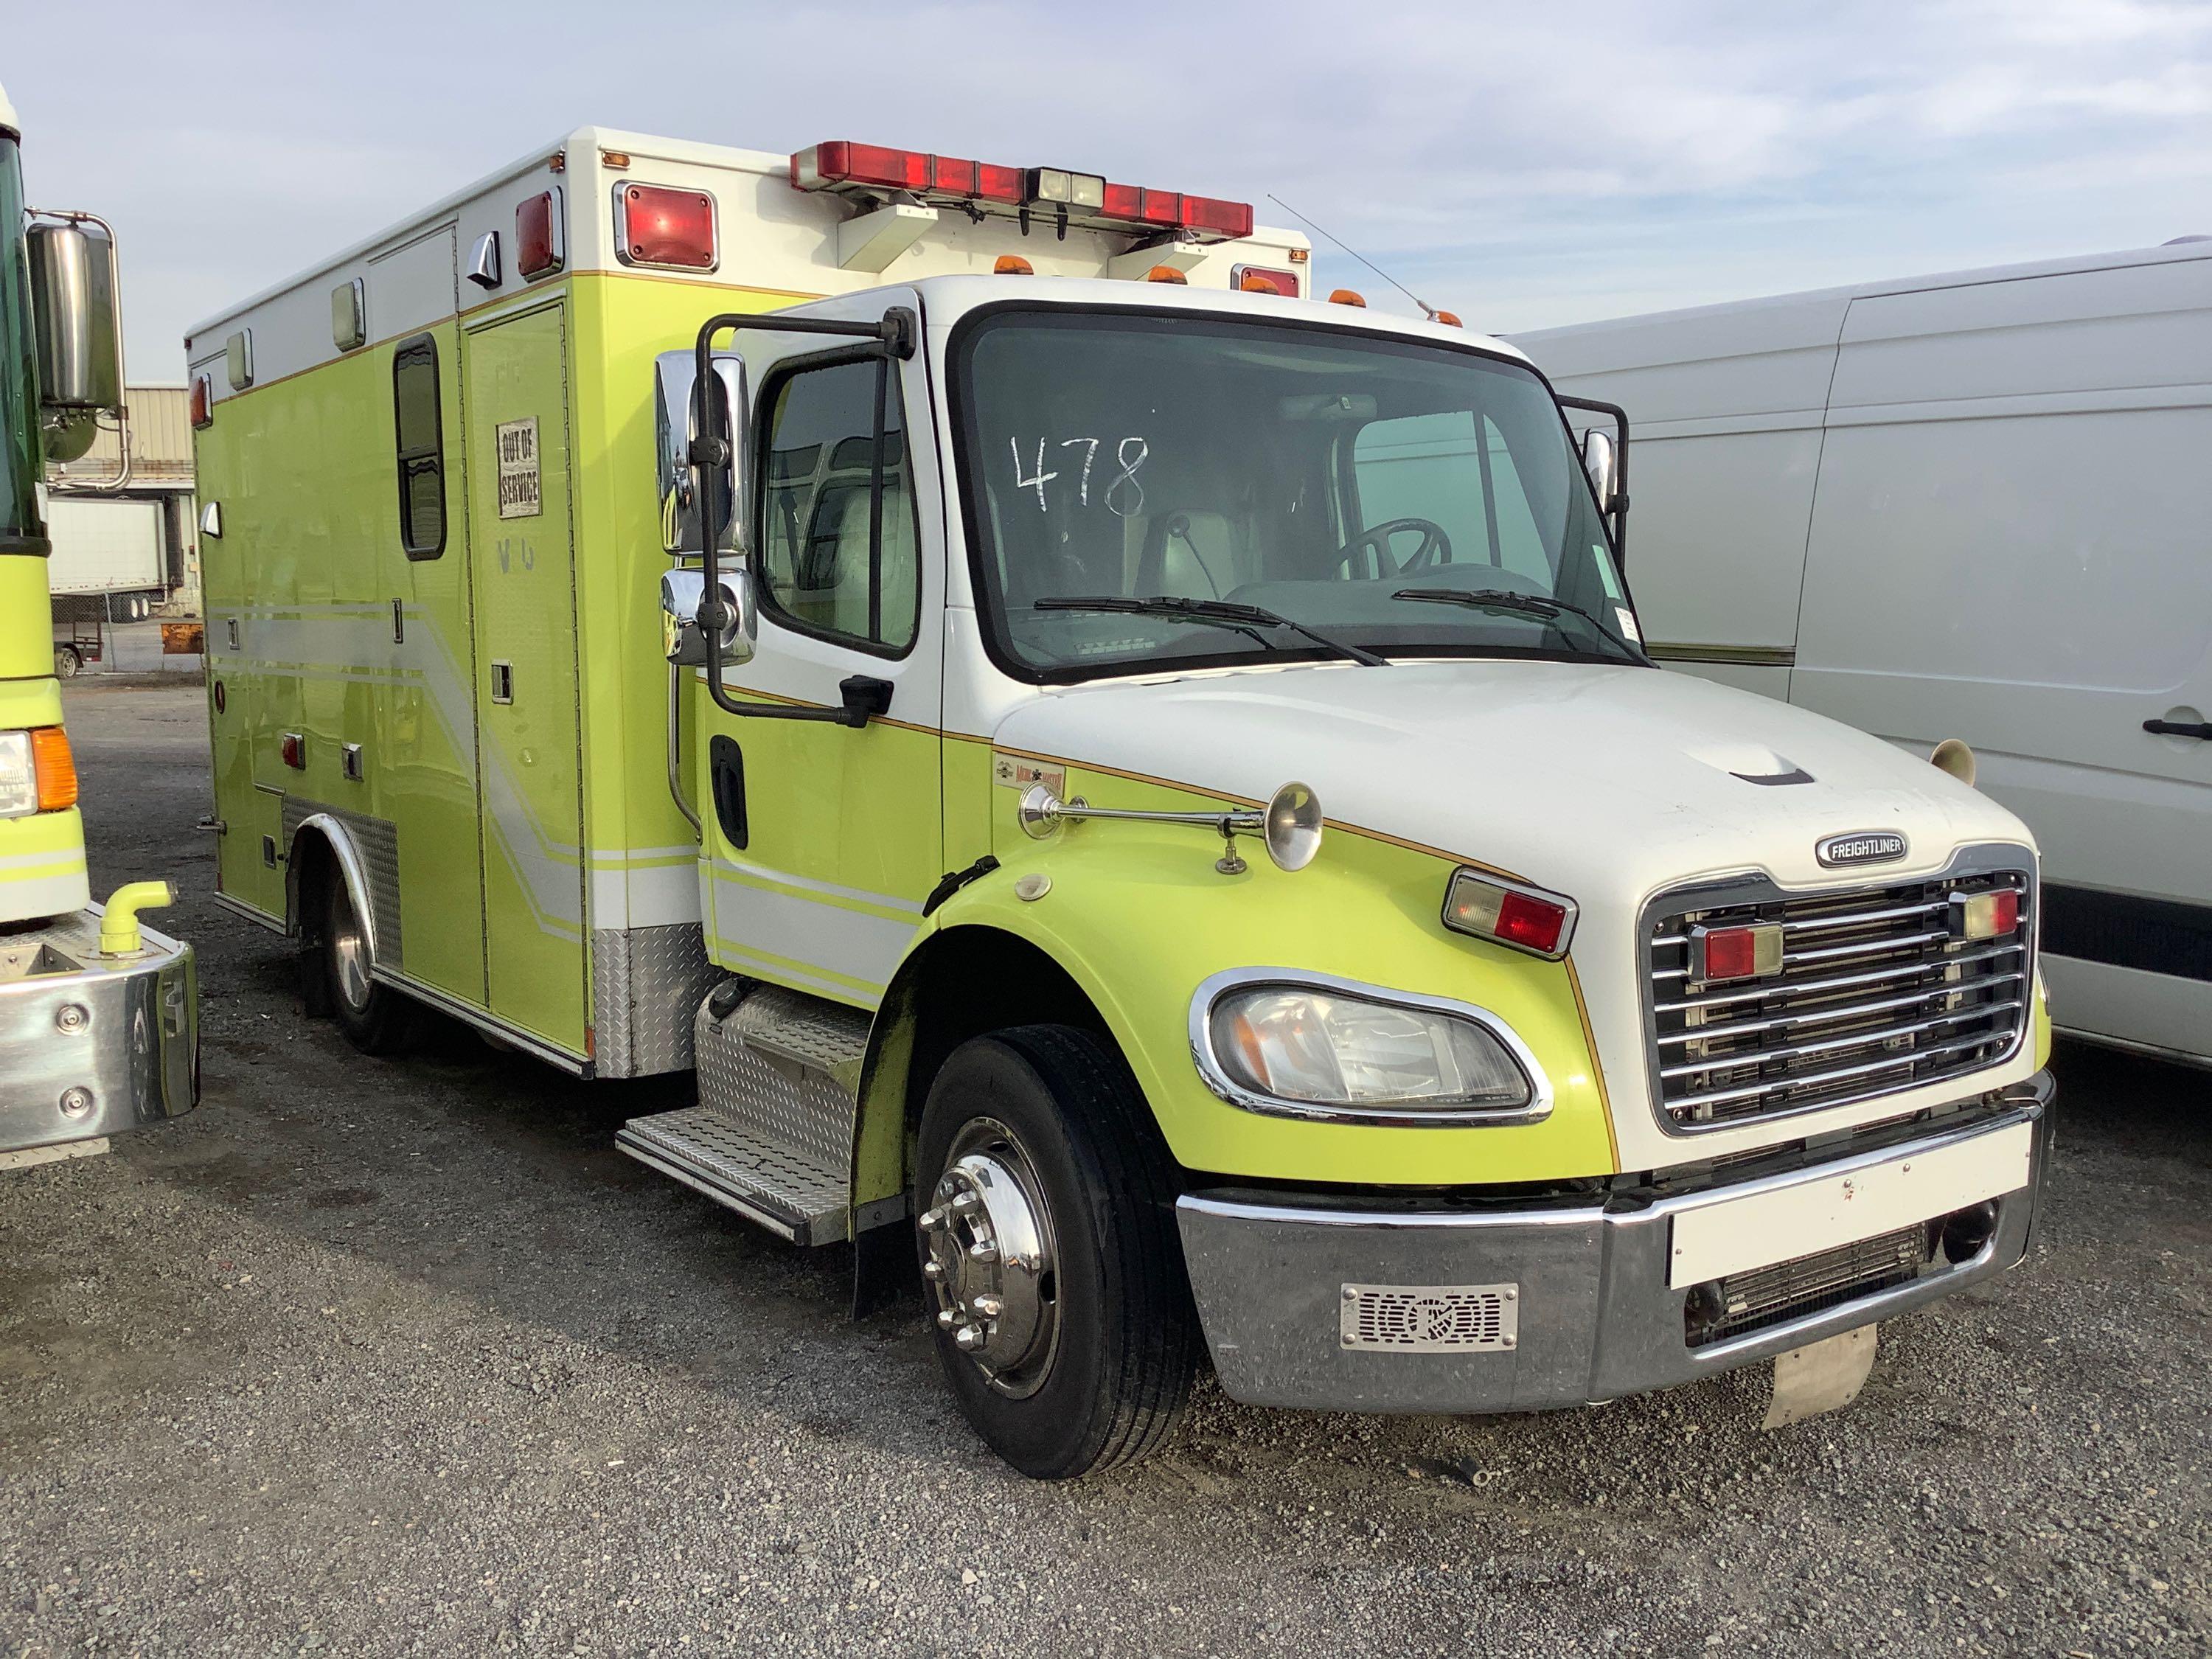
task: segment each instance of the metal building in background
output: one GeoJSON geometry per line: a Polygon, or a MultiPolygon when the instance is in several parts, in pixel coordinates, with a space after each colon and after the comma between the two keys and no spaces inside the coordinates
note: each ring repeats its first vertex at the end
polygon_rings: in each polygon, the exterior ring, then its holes
{"type": "MultiPolygon", "coordinates": [[[[198,619],[202,611],[188,392],[182,386],[132,386],[126,392],[131,464],[128,482],[121,490],[97,496],[50,495],[46,509],[53,546],[49,574],[54,607],[57,672],[67,674],[107,658],[107,628],[158,617],[171,620],[198,619]]],[[[114,477],[118,434],[103,426],[82,458],[49,469],[55,483],[114,477]]]]}

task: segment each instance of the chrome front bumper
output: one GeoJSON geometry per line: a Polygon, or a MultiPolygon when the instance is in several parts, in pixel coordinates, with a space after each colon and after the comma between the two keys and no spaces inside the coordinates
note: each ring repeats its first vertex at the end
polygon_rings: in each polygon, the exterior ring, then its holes
{"type": "Polygon", "coordinates": [[[97,950],[101,911],[94,906],[29,933],[0,933],[0,1151],[16,1151],[106,1136],[189,1110],[198,1103],[198,1084],[196,970],[191,947],[142,926],[143,951],[128,957],[103,957],[97,950]]]}
{"type": "Polygon", "coordinates": [[[1178,1217],[1195,1301],[1224,1391],[1243,1403],[1334,1410],[1466,1413],[1577,1406],[1686,1383],[1894,1316],[2016,1266],[2027,1249],[2051,1146],[2052,1084],[2047,1072],[2007,1092],[1998,1110],[1875,1150],[1693,1189],[1569,1200],[1540,1207],[1387,1209],[1322,1199],[1226,1190],[1190,1192],[1178,1201],[1178,1217]],[[1926,1268],[1915,1279],[1700,1346],[1689,1344],[1684,1313],[1693,1287],[1669,1285],[1678,1221],[1741,1199],[1760,1204],[1835,1191],[1915,1158],[1999,1144],[1984,1137],[2017,1136],[2027,1125],[2027,1183],[1997,1197],[1996,1229],[1976,1255],[1926,1268]],[[1395,1334],[1417,1333],[1395,1351],[1361,1346],[1357,1310],[1395,1299],[1395,1334]],[[1424,1316],[1441,1341],[1418,1340],[1424,1316]]]}

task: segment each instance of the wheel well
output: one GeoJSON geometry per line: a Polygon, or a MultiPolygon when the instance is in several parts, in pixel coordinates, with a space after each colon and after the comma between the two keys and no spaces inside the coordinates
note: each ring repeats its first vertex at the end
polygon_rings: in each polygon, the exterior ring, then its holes
{"type": "Polygon", "coordinates": [[[904,1117],[909,1127],[918,1122],[929,1086],[944,1060],[962,1042],[986,1032],[1024,1024],[1057,1024],[1089,1030],[1115,1046],[1103,1015],[1064,969],[1042,949],[1018,937],[987,927],[951,928],[938,935],[909,965],[911,1037],[904,1103],[904,1117]]]}
{"type": "Polygon", "coordinates": [[[330,883],[343,879],[336,854],[326,836],[317,829],[304,827],[295,835],[288,857],[286,879],[289,933],[307,945],[319,942],[322,934],[330,883]]]}

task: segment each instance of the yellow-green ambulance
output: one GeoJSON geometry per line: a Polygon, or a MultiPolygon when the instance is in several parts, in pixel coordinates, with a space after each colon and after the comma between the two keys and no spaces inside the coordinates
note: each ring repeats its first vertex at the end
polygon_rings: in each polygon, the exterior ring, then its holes
{"type": "MultiPolygon", "coordinates": [[[[65,730],[54,647],[43,496],[46,464],[82,458],[100,430],[125,419],[113,234],[91,214],[40,210],[25,202],[19,119],[0,89],[0,1159],[11,1165],[101,1149],[107,1137],[191,1109],[198,1096],[196,974],[191,947],[139,925],[139,910],[171,902],[166,882],[131,883],[92,905],[74,757],[65,730]]],[[[93,487],[113,489],[128,479],[127,460],[119,475],[93,487]]]]}
{"type": "Polygon", "coordinates": [[[1622,567],[1626,423],[1578,456],[1547,382],[1519,352],[1451,326],[1312,301],[1307,246],[1232,203],[1084,174],[841,143],[773,155],[586,128],[192,331],[223,902],[300,941],[310,999],[370,1052],[397,1050],[427,1005],[568,1072],[609,1078],[696,1068],[698,1104],[629,1122],[626,1151],[799,1244],[850,1243],[860,1304],[916,1281],[954,1393],[984,1439],[1026,1473],[1064,1478],[1142,1456],[1168,1433],[1205,1358],[1239,1401],[1339,1410],[1471,1412],[1581,1405],[1787,1355],[1777,1412],[1849,1397],[1872,1353],[1868,1327],[2018,1263],[2029,1241],[2051,1128],[2031,837],[1950,771],[1827,720],[1652,666],[1622,567]]]}

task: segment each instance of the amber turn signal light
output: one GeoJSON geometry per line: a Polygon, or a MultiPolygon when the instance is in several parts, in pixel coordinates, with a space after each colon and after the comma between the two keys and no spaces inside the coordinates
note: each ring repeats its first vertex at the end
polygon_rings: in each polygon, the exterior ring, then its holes
{"type": "Polygon", "coordinates": [[[39,811],[55,811],[76,805],[79,797],[79,786],[71,749],[63,727],[57,726],[33,729],[30,733],[39,811]]]}

